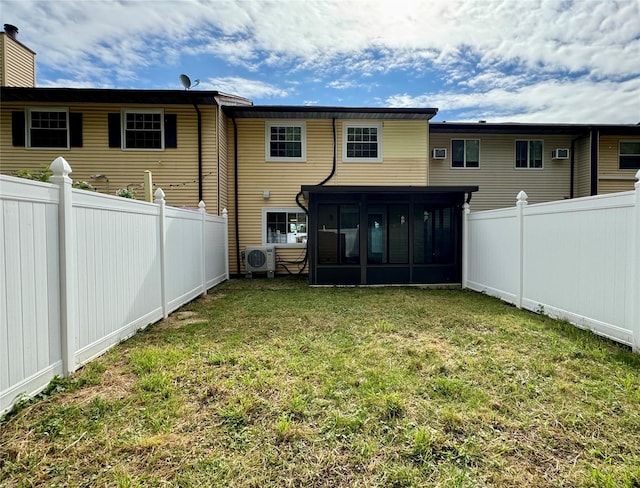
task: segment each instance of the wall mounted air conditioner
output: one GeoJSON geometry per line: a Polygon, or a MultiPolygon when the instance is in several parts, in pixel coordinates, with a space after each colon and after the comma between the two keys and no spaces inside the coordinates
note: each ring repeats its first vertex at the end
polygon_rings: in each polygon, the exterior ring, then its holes
{"type": "Polygon", "coordinates": [[[432,158],[435,159],[446,159],[447,157],[447,149],[445,148],[434,148],[432,151],[432,158]]]}
{"type": "Polygon", "coordinates": [[[246,266],[247,277],[252,277],[252,272],[266,272],[269,279],[274,277],[276,267],[275,262],[275,248],[272,246],[247,246],[245,250],[245,268],[246,266]]]}
{"type": "Polygon", "coordinates": [[[552,151],[552,159],[557,160],[562,160],[569,159],[569,149],[567,148],[557,148],[552,151]]]}

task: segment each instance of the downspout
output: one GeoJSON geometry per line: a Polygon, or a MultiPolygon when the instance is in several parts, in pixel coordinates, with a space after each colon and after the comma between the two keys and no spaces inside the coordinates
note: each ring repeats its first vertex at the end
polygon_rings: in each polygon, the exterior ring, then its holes
{"type": "Polygon", "coordinates": [[[321,186],[328,182],[335,174],[337,167],[337,159],[336,155],[337,149],[337,143],[336,122],[335,116],[332,120],[333,138],[333,165],[332,169],[330,173],[322,182],[317,185],[321,186]]]}
{"type": "MultiPolygon", "coordinates": [[[[337,168],[337,143],[336,120],[335,116],[332,120],[333,142],[333,150],[332,169],[330,173],[323,181],[318,184],[318,186],[322,186],[327,182],[335,175],[337,168]]],[[[295,198],[297,205],[304,211],[307,216],[307,222],[309,219],[309,213],[308,208],[303,205],[299,198],[303,196],[303,191],[299,191],[295,198]]],[[[308,258],[308,248],[305,247],[305,251],[303,259],[299,261],[287,262],[289,264],[302,264],[302,267],[299,272],[300,274],[306,266],[308,258]]],[[[290,270],[284,266],[287,271],[290,270]]]]}
{"type": "Polygon", "coordinates": [[[235,209],[234,213],[235,227],[236,259],[237,269],[237,274],[240,275],[240,267],[241,263],[239,241],[239,229],[238,188],[238,134],[235,116],[232,115],[231,119],[233,124],[234,132],[234,205],[235,209]]]}
{"type": "MultiPolygon", "coordinates": [[[[335,116],[332,120],[333,140],[333,150],[332,169],[329,175],[321,182],[316,186],[321,186],[328,182],[331,178],[335,175],[337,167],[337,158],[336,154],[337,150],[337,144],[336,121],[335,116]]],[[[299,198],[303,195],[301,190],[296,196],[295,200],[298,206],[305,211],[308,216],[308,209],[300,202],[299,198]]]]}
{"type": "Polygon", "coordinates": [[[598,194],[598,155],[599,135],[599,131],[591,127],[590,134],[591,138],[590,143],[590,159],[591,157],[590,165],[591,171],[590,192],[592,196],[598,194]]]}
{"type": "Polygon", "coordinates": [[[198,156],[198,203],[203,200],[203,182],[202,169],[203,165],[202,160],[202,119],[201,112],[194,98],[192,102],[197,114],[197,134],[198,156]]]}
{"type": "Polygon", "coordinates": [[[217,108],[216,113],[216,141],[217,163],[217,168],[216,172],[217,176],[217,184],[216,188],[217,200],[216,213],[221,216],[220,204],[221,200],[220,181],[220,126],[221,108],[216,99],[217,108]]]}
{"type": "Polygon", "coordinates": [[[572,199],[574,198],[574,187],[575,157],[575,144],[577,138],[571,140],[570,155],[570,193],[569,198],[572,199]]]}

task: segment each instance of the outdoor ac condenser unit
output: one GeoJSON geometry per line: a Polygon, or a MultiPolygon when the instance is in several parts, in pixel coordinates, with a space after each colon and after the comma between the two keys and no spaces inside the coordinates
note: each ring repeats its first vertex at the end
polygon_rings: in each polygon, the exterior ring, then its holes
{"type": "Polygon", "coordinates": [[[552,159],[557,160],[562,160],[569,159],[569,149],[567,148],[557,148],[552,151],[552,159]]]}
{"type": "Polygon", "coordinates": [[[275,273],[275,248],[272,246],[248,246],[245,250],[245,265],[248,278],[251,277],[253,272],[266,272],[269,278],[273,278],[275,273]]]}
{"type": "Polygon", "coordinates": [[[445,148],[434,148],[432,151],[432,158],[435,159],[446,159],[447,155],[447,149],[445,148]]]}

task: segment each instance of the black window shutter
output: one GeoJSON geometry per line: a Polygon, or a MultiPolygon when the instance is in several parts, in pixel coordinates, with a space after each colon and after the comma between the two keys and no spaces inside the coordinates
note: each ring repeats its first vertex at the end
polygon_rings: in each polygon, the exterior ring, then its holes
{"type": "Polygon", "coordinates": [[[17,111],[12,113],[12,145],[16,146],[25,147],[25,111],[17,111]]]}
{"type": "Polygon", "coordinates": [[[83,147],[83,134],[82,117],[82,113],[77,112],[69,113],[70,131],[70,147],[83,147]]]}
{"type": "Polygon", "coordinates": [[[121,147],[121,113],[108,113],[108,137],[109,147],[121,147]]]}
{"type": "Polygon", "coordinates": [[[165,114],[164,119],[165,143],[165,148],[177,148],[177,114],[165,114]]]}

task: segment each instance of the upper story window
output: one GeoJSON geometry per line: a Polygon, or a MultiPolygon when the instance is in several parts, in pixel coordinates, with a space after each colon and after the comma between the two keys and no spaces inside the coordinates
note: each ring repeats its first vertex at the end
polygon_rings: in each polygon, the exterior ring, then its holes
{"type": "Polygon", "coordinates": [[[382,162],[382,123],[355,122],[343,122],[343,161],[347,162],[382,162]]]}
{"type": "Polygon", "coordinates": [[[620,141],[619,146],[619,169],[640,169],[640,141],[620,141]]]}
{"type": "Polygon", "coordinates": [[[266,124],[266,161],[287,161],[302,162],[306,161],[306,124],[303,122],[283,122],[271,122],[266,124]]]}
{"type": "Polygon", "coordinates": [[[27,114],[27,147],[32,148],[58,148],[69,149],[69,113],[67,108],[29,108],[27,114]]]}
{"type": "Polygon", "coordinates": [[[452,151],[451,164],[453,168],[479,168],[480,148],[480,139],[452,139],[452,151]]]}
{"type": "Polygon", "coordinates": [[[515,168],[543,168],[543,140],[517,140],[515,144],[515,168]]]}
{"type": "Polygon", "coordinates": [[[306,244],[307,238],[307,215],[298,208],[263,208],[263,244],[294,245],[301,245],[306,244]]]}
{"type": "Polygon", "coordinates": [[[145,109],[143,110],[129,110],[123,110],[123,133],[124,149],[154,149],[159,150],[164,149],[164,118],[162,110],[145,109]]]}

